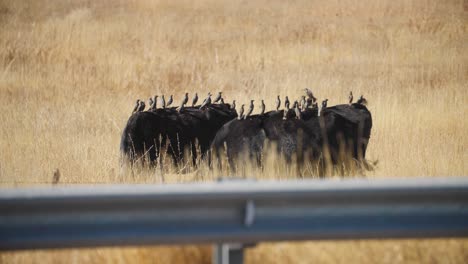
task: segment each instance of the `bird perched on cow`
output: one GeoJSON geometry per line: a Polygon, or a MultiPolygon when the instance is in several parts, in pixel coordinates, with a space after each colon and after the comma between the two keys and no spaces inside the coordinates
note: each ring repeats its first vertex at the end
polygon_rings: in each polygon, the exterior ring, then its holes
{"type": "Polygon", "coordinates": [[[195,95],[192,101],[192,107],[194,107],[198,100],[198,95],[196,92],[195,95]]]}
{"type": "Polygon", "coordinates": [[[293,105],[294,110],[296,118],[297,119],[301,119],[301,112],[299,106],[299,104],[296,100],[293,105]]]}
{"type": "Polygon", "coordinates": [[[349,104],[352,104],[353,100],[353,94],[351,90],[348,97],[349,100],[349,104]]]}
{"type": "Polygon", "coordinates": [[[316,101],[312,103],[312,109],[318,109],[318,104],[316,101]]]}
{"type": "Polygon", "coordinates": [[[301,97],[300,106],[302,111],[304,111],[306,107],[306,97],[304,96],[301,97]]]}
{"type": "Polygon", "coordinates": [[[312,99],[308,98],[307,97],[306,102],[304,108],[305,109],[309,109],[307,108],[311,107],[312,103],[312,99]]]}
{"type": "Polygon", "coordinates": [[[137,112],[141,112],[144,111],[145,107],[145,103],[144,102],[140,100],[140,102],[139,106],[137,110],[137,112]]]}
{"type": "Polygon", "coordinates": [[[166,105],[165,99],[163,94],[161,97],[161,105],[162,109],[165,109],[166,105]]]}
{"type": "Polygon", "coordinates": [[[288,96],[286,96],[285,101],[285,107],[288,111],[290,108],[290,102],[288,96]]]}
{"type": "Polygon", "coordinates": [[[132,112],[132,114],[136,113],[136,111],[137,113],[140,105],[140,101],[141,100],[137,99],[136,104],[132,112]]]}
{"type": "Polygon", "coordinates": [[[363,96],[362,94],[358,100],[357,99],[357,104],[366,105],[367,105],[367,101],[363,96]]]}
{"type": "Polygon", "coordinates": [[[149,106],[148,110],[151,110],[153,107],[154,102],[152,97],[149,97],[149,106]]]}
{"type": "Polygon", "coordinates": [[[188,100],[188,93],[186,92],[182,101],[182,104],[185,105],[187,104],[188,100]]]}
{"type": "Polygon", "coordinates": [[[167,104],[166,105],[168,108],[173,102],[173,95],[170,95],[170,99],[169,97],[167,104]]]}
{"type": "Polygon", "coordinates": [[[185,98],[182,100],[180,105],[177,110],[179,113],[182,112],[183,108],[184,110],[184,105],[187,103],[188,99],[187,97],[183,97],[185,98]]]}
{"type": "Polygon", "coordinates": [[[276,101],[276,111],[279,111],[279,109],[281,105],[281,100],[279,95],[278,94],[276,101]]]}
{"type": "Polygon", "coordinates": [[[151,106],[149,110],[156,110],[157,108],[158,95],[155,95],[153,98],[153,105],[151,106]]]}
{"type": "Polygon", "coordinates": [[[313,99],[307,97],[306,100],[306,104],[309,104],[307,105],[312,106],[314,102],[313,99]]]}
{"type": "Polygon", "coordinates": [[[322,109],[327,107],[327,105],[328,99],[326,99],[322,101],[322,109]]]}
{"type": "Polygon", "coordinates": [[[208,96],[203,102],[199,109],[203,109],[202,108],[211,104],[211,93],[208,93],[208,96]]]}
{"type": "Polygon", "coordinates": [[[316,101],[317,100],[316,96],[315,98],[312,92],[309,88],[305,88],[306,96],[307,94],[308,98],[312,100],[312,103],[316,101]]]}
{"type": "Polygon", "coordinates": [[[261,100],[261,110],[260,115],[263,115],[265,111],[265,107],[264,100],[261,100]]]}
{"type": "Polygon", "coordinates": [[[217,103],[221,100],[222,96],[222,92],[218,92],[218,94],[214,100],[213,103],[217,103]]]}
{"type": "Polygon", "coordinates": [[[287,117],[289,110],[285,109],[283,112],[283,120],[286,120],[287,118],[287,117]]]}
{"type": "Polygon", "coordinates": [[[177,110],[179,114],[180,113],[184,110],[184,104],[181,104],[177,110]]]}
{"type": "Polygon", "coordinates": [[[254,100],[251,100],[249,107],[249,111],[248,109],[246,116],[245,114],[244,119],[248,119],[246,118],[249,117],[252,113],[254,109],[254,100]]]}
{"type": "Polygon", "coordinates": [[[238,120],[242,120],[244,116],[243,117],[244,111],[244,104],[242,104],[240,109],[238,113],[238,120]]]}
{"type": "Polygon", "coordinates": [[[233,100],[232,104],[231,105],[231,109],[234,109],[235,111],[236,105],[236,100],[233,100]]]}

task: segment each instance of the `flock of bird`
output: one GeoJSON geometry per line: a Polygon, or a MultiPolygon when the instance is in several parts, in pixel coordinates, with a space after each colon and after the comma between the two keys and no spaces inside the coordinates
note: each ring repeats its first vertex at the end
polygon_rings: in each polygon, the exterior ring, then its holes
{"type": "MultiPolygon", "coordinates": [[[[316,109],[319,116],[321,111],[321,110],[327,107],[328,99],[324,99],[321,103],[320,108],[319,107],[317,99],[309,88],[305,88],[304,90],[306,94],[298,101],[297,100],[293,102],[292,108],[288,96],[285,97],[284,106],[284,120],[290,109],[294,110],[295,115],[297,119],[300,119],[301,113],[307,109],[316,109]]],[[[154,111],[157,109],[165,109],[173,104],[173,96],[171,95],[166,103],[164,95],[160,96],[156,95],[154,97],[150,97],[148,101],[149,105],[148,111],[154,111]],[[158,100],[160,105],[158,107],[158,100]]],[[[192,100],[191,106],[201,109],[212,104],[224,104],[224,100],[222,96],[222,92],[218,92],[217,96],[212,101],[211,96],[213,95],[209,92],[207,96],[201,104],[200,106],[196,106],[199,98],[196,92],[192,100]]],[[[251,115],[255,107],[254,104],[254,100],[250,100],[250,104],[246,113],[244,113],[244,104],[241,105],[239,110],[236,109],[236,99],[231,103],[230,108],[237,111],[239,120],[246,119],[251,115]]],[[[141,112],[145,110],[146,105],[144,101],[138,99],[132,113],[141,112]]],[[[184,109],[188,102],[188,93],[185,93],[184,97],[178,107],[176,108],[179,113],[184,109]]],[[[278,94],[275,104],[276,103],[275,107],[276,111],[280,111],[281,105],[281,100],[278,94]]],[[[265,114],[265,105],[264,100],[261,100],[260,110],[260,115],[265,114]]],[[[357,100],[356,104],[367,104],[367,100],[362,96],[357,100]]],[[[349,101],[349,105],[353,103],[353,94],[351,90],[348,97],[349,101]]]]}

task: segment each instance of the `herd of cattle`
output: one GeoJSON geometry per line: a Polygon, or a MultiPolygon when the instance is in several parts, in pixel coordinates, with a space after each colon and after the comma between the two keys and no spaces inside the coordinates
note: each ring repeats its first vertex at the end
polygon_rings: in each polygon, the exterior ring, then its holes
{"type": "Polygon", "coordinates": [[[355,103],[351,92],[347,104],[327,106],[327,99],[319,104],[310,90],[306,88],[305,95],[291,105],[287,96],[283,104],[278,96],[275,110],[265,112],[265,103],[261,101],[260,114],[252,114],[254,107],[253,99],[245,111],[242,104],[236,111],[235,100],[231,104],[225,103],[220,92],[212,101],[211,94],[198,106],[198,94],[193,97],[191,106],[186,106],[188,102],[187,92],[178,107],[172,106],[172,95],[166,103],[163,96],[150,98],[148,108],[145,112],[145,103],[139,100],[123,131],[120,147],[123,156],[132,163],[147,160],[151,166],[160,163],[163,152],[169,154],[176,165],[189,156],[195,165],[199,154],[211,164],[212,152],[219,159],[221,153],[226,153],[231,169],[235,168],[239,157],[248,157],[259,165],[267,144],[274,143],[276,151],[290,163],[293,159],[299,164],[308,161],[316,161],[322,158],[325,148],[332,162],[336,164],[343,159],[343,152],[349,158],[364,160],[372,126],[372,117],[366,106],[366,100],[362,96],[355,103]]]}

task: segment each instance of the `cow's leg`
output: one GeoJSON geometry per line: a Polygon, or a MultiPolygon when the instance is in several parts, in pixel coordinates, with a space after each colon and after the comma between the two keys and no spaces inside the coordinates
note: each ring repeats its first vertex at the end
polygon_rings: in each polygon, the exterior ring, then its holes
{"type": "Polygon", "coordinates": [[[200,150],[201,154],[201,158],[203,161],[208,153],[209,149],[209,143],[204,142],[200,142],[200,150]]]}
{"type": "Polygon", "coordinates": [[[158,164],[160,168],[161,173],[163,173],[164,162],[163,158],[163,152],[168,153],[167,140],[168,139],[164,136],[162,136],[161,136],[159,141],[158,139],[159,144],[157,148],[157,156],[158,164]]]}
{"type": "Polygon", "coordinates": [[[158,143],[156,139],[153,141],[153,145],[150,146],[149,153],[149,164],[151,168],[156,167],[157,163],[158,153],[158,143]]]}
{"type": "Polygon", "coordinates": [[[167,147],[167,154],[170,155],[173,161],[173,165],[176,167],[178,167],[180,156],[180,144],[177,139],[178,138],[170,138],[170,137],[168,138],[169,144],[167,147]]]}
{"type": "Polygon", "coordinates": [[[197,158],[198,154],[197,153],[196,144],[195,142],[191,142],[191,149],[192,163],[195,168],[197,164],[197,158]]]}
{"type": "Polygon", "coordinates": [[[236,150],[233,149],[229,147],[228,146],[226,151],[228,162],[230,169],[231,173],[235,173],[236,171],[236,161],[238,157],[236,150]]]}
{"type": "Polygon", "coordinates": [[[228,162],[230,167],[230,171],[233,173],[237,172],[236,171],[236,166],[235,159],[233,157],[229,157],[228,155],[228,162]]]}
{"type": "Polygon", "coordinates": [[[178,167],[180,160],[181,162],[180,156],[181,156],[179,152],[180,151],[173,151],[171,152],[172,156],[171,154],[173,161],[173,165],[176,167],[178,167]]]}

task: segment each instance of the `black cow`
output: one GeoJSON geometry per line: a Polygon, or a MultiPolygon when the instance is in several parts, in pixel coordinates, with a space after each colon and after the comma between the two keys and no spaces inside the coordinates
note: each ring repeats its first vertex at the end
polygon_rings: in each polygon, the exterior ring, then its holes
{"type": "Polygon", "coordinates": [[[161,157],[162,151],[166,151],[172,157],[175,164],[183,160],[185,152],[189,152],[192,155],[194,164],[197,158],[197,148],[198,146],[203,159],[210,147],[211,142],[220,127],[237,116],[235,110],[231,109],[229,104],[214,104],[200,109],[193,107],[186,107],[179,113],[175,108],[157,109],[153,111],[137,112],[130,117],[122,134],[120,146],[121,151],[125,158],[133,162],[137,161],[147,154],[149,158],[150,164],[154,164],[158,157],[161,157]]]}
{"type": "Polygon", "coordinates": [[[224,125],[222,127],[217,133],[212,144],[215,154],[218,158],[218,163],[219,161],[221,148],[226,144],[226,152],[231,168],[234,168],[235,162],[239,157],[240,154],[247,153],[250,159],[255,159],[260,166],[261,154],[263,149],[263,145],[266,137],[263,128],[263,116],[253,115],[245,119],[238,120],[237,118],[232,120],[224,125]]]}
{"type": "Polygon", "coordinates": [[[355,103],[351,105],[346,104],[325,108],[321,113],[327,136],[326,141],[329,147],[331,158],[335,164],[340,158],[340,151],[351,154],[352,158],[359,160],[364,160],[366,153],[368,143],[370,138],[372,126],[372,117],[367,107],[361,104],[355,103]]]}
{"type": "Polygon", "coordinates": [[[220,152],[225,146],[227,156],[231,169],[235,169],[235,160],[242,154],[247,152],[249,159],[255,159],[258,165],[261,165],[261,158],[264,147],[264,143],[266,139],[276,144],[278,153],[283,154],[286,160],[290,162],[295,154],[300,165],[308,154],[308,159],[313,159],[318,156],[322,144],[318,127],[310,125],[313,119],[318,123],[317,114],[317,110],[306,110],[303,114],[305,119],[296,119],[294,110],[290,109],[286,114],[286,120],[283,119],[284,115],[284,111],[274,111],[268,112],[262,115],[253,115],[244,120],[233,120],[225,124],[218,132],[212,144],[212,148],[219,161],[220,156],[220,152]]]}
{"type": "Polygon", "coordinates": [[[258,163],[263,151],[265,138],[276,143],[277,151],[285,157],[286,161],[290,162],[292,157],[296,155],[299,165],[305,160],[317,160],[321,153],[324,146],[328,147],[332,161],[336,163],[340,161],[340,149],[348,150],[352,157],[359,160],[364,158],[372,126],[371,114],[364,105],[355,104],[351,105],[339,105],[323,109],[318,117],[318,109],[308,109],[301,113],[301,119],[297,119],[293,109],[289,110],[286,114],[286,120],[283,119],[284,111],[274,111],[250,117],[245,120],[233,120],[224,125],[219,131],[213,141],[212,148],[218,158],[222,148],[226,146],[226,153],[232,170],[235,165],[235,159],[246,150],[251,158],[255,157],[258,163]]]}

